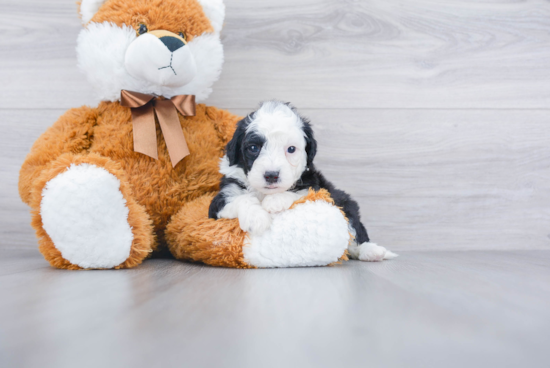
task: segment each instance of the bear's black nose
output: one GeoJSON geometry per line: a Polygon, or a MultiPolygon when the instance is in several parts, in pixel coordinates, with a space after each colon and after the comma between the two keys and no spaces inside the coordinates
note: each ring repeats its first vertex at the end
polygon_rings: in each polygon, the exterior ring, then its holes
{"type": "Polygon", "coordinates": [[[179,39],[175,37],[167,36],[166,36],[159,38],[172,53],[185,45],[185,43],[179,39]]]}
{"type": "Polygon", "coordinates": [[[279,178],[279,172],[277,171],[267,171],[269,172],[265,172],[264,177],[267,183],[269,184],[273,184],[277,182],[279,178]]]}

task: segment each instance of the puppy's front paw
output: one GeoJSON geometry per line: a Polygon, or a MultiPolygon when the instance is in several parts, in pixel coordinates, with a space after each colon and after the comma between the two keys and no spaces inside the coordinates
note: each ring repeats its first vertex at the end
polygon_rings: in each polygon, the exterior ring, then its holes
{"type": "Polygon", "coordinates": [[[239,222],[241,229],[250,233],[258,235],[263,233],[270,228],[271,224],[271,217],[268,212],[267,212],[259,206],[254,206],[249,208],[245,211],[239,213],[239,222]]]}
{"type": "Polygon", "coordinates": [[[294,202],[298,199],[298,196],[293,193],[289,192],[285,192],[283,193],[279,193],[268,195],[263,199],[262,204],[263,209],[270,213],[276,213],[284,211],[290,208],[294,202]]]}

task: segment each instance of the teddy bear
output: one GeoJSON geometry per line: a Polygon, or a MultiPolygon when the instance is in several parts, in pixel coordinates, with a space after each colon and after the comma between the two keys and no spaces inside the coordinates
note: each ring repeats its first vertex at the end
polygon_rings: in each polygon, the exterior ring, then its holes
{"type": "MultiPolygon", "coordinates": [[[[351,239],[347,219],[325,191],[311,191],[288,210],[276,216],[269,231],[257,236],[242,231],[237,220],[208,219],[208,207],[219,189],[220,177],[219,168],[220,160],[240,118],[224,110],[202,104],[212,91],[212,85],[219,77],[224,58],[220,35],[226,11],[222,0],[82,0],[79,9],[84,28],[78,36],[77,51],[78,65],[95,89],[101,102],[95,107],[86,106],[70,109],[34,143],[20,170],[19,190],[22,200],[30,206],[41,253],[52,266],[64,269],[119,269],[135,267],[154,254],[168,251],[179,260],[236,268],[323,266],[346,260],[351,239]]],[[[383,250],[379,249],[371,257],[383,259],[383,250]]]]}

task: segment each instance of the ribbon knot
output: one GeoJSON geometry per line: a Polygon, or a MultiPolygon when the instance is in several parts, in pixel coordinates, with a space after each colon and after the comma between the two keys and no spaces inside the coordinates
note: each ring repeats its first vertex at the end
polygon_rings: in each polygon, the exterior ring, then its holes
{"type": "Polygon", "coordinates": [[[195,116],[196,112],[195,95],[181,95],[175,96],[170,99],[158,99],[157,96],[129,91],[121,90],[121,105],[125,107],[130,107],[132,113],[133,133],[134,151],[144,154],[158,160],[158,154],[157,139],[155,121],[155,114],[157,116],[173,167],[190,153],[182,129],[177,113],[178,110],[182,116],[195,116]]]}

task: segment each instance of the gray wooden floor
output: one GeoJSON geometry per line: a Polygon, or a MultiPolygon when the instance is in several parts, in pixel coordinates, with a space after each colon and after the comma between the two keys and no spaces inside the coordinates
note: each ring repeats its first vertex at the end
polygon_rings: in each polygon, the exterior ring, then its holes
{"type": "Polygon", "coordinates": [[[550,336],[550,251],[491,251],[405,252],[396,260],[383,263],[363,263],[355,261],[329,268],[254,270],[219,269],[167,260],[151,260],[134,270],[75,272],[51,269],[35,250],[3,250],[0,259],[0,366],[5,367],[215,367],[509,367],[548,367],[550,336]]]}
{"type": "Polygon", "coordinates": [[[399,259],[379,264],[352,262],[329,268],[273,270],[245,270],[217,269],[168,260],[151,260],[134,270],[118,271],[70,272],[51,269],[38,253],[28,211],[17,195],[17,173],[33,141],[68,108],[97,103],[89,85],[76,68],[75,45],[80,26],[73,0],[4,0],[0,1],[0,337],[0,367],[132,366],[137,367],[193,366],[262,367],[314,366],[463,367],[548,367],[550,332],[550,3],[545,0],[444,1],[418,0],[228,0],[223,40],[226,56],[224,71],[207,103],[244,115],[262,100],[276,98],[292,102],[312,120],[319,142],[318,165],[331,180],[357,198],[373,240],[402,254],[399,259]]]}

